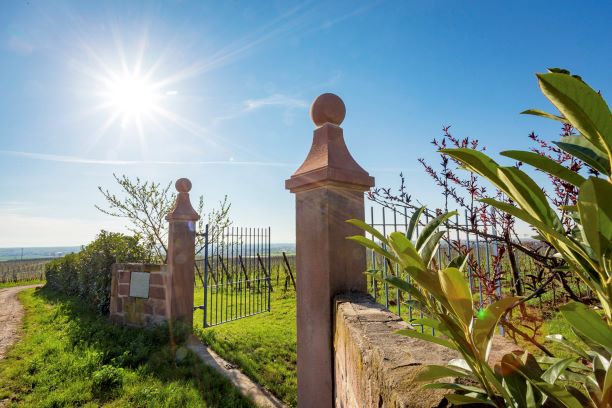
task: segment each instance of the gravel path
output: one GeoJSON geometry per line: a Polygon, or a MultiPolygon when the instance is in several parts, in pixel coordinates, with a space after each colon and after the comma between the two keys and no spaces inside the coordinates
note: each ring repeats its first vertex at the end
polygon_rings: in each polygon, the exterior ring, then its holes
{"type": "Polygon", "coordinates": [[[24,311],[22,306],[18,300],[17,295],[21,290],[42,286],[40,285],[31,285],[27,286],[22,286],[3,289],[0,289],[0,360],[4,357],[7,350],[10,346],[18,340],[24,311]]]}

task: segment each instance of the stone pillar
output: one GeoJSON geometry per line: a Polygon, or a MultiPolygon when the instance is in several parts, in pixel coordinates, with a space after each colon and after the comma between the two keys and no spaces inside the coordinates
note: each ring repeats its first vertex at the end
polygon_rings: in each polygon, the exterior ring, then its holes
{"type": "Polygon", "coordinates": [[[180,320],[193,327],[194,281],[195,244],[196,222],[200,217],[190,203],[189,195],[192,185],[188,179],[182,178],[175,183],[178,194],[174,208],[165,219],[169,222],[168,247],[167,261],[169,276],[168,298],[169,310],[168,315],[170,322],[180,320]]]}
{"type": "Polygon", "coordinates": [[[311,149],[305,161],[284,185],[296,196],[296,217],[297,291],[298,405],[302,408],[321,408],[334,406],[334,390],[332,329],[333,323],[332,304],[335,293],[351,291],[367,292],[366,281],[363,273],[366,269],[366,253],[364,248],[345,237],[364,232],[344,222],[350,218],[364,219],[364,192],[374,185],[374,180],[352,157],[345,144],[341,124],[345,115],[345,105],[337,95],[327,93],[319,96],[311,106],[311,117],[316,126],[311,149]]]}

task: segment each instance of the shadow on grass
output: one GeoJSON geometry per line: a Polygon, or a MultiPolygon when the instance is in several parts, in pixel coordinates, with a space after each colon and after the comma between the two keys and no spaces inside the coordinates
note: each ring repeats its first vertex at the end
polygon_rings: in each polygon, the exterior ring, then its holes
{"type": "MultiPolygon", "coordinates": [[[[172,333],[166,324],[149,329],[132,328],[114,325],[105,317],[99,315],[77,298],[68,297],[47,288],[37,289],[34,296],[47,304],[56,306],[55,315],[66,315],[66,323],[62,328],[62,333],[68,343],[66,348],[77,353],[82,350],[93,351],[100,356],[98,364],[92,368],[94,372],[82,374],[92,376],[94,385],[92,392],[96,400],[107,400],[117,397],[108,392],[113,390],[114,375],[124,369],[134,370],[140,378],[155,378],[165,385],[174,383],[187,384],[191,389],[196,388],[206,405],[217,407],[253,407],[252,403],[243,397],[230,383],[211,368],[203,364],[196,356],[181,345],[186,339],[189,332],[183,328],[175,329],[172,333]]],[[[146,399],[148,395],[141,395],[146,399]]]]}

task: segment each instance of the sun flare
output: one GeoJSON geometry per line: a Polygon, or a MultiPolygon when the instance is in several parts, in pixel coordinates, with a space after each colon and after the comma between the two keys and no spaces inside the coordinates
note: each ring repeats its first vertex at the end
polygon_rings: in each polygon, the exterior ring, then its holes
{"type": "Polygon", "coordinates": [[[153,85],[144,78],[134,75],[126,75],[122,77],[113,78],[107,82],[105,95],[109,106],[114,110],[116,115],[121,116],[124,125],[131,120],[140,121],[143,116],[149,116],[157,109],[160,96],[153,85]]]}

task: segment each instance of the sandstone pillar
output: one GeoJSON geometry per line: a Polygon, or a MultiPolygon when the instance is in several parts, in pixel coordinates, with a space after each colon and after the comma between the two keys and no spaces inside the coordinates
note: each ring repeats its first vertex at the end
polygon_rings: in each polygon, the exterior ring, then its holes
{"type": "Polygon", "coordinates": [[[168,298],[169,316],[170,322],[181,321],[193,327],[194,279],[195,245],[196,221],[200,218],[190,203],[189,195],[192,185],[188,179],[182,178],[175,183],[178,194],[174,208],[165,219],[169,222],[168,247],[167,261],[169,274],[168,298]]]}
{"type": "Polygon", "coordinates": [[[329,93],[318,96],[311,108],[311,117],[316,126],[311,149],[305,161],[284,185],[296,196],[296,248],[298,277],[297,281],[298,405],[302,408],[321,408],[334,406],[334,389],[332,329],[333,322],[332,309],[333,297],[340,292],[354,291],[367,292],[366,281],[363,273],[366,269],[366,254],[364,248],[345,237],[364,232],[344,222],[350,218],[364,219],[364,192],[374,185],[374,180],[352,157],[344,141],[341,125],[345,115],[345,105],[338,96],[329,93]]]}

